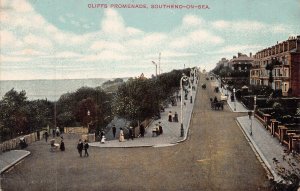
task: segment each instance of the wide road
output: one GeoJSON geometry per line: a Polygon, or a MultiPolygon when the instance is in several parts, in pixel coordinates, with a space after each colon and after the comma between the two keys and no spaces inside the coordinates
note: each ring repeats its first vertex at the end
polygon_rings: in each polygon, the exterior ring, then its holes
{"type": "Polygon", "coordinates": [[[226,105],[225,111],[214,111],[210,110],[209,98],[215,96],[209,82],[202,76],[200,84],[204,82],[208,85],[206,90],[199,89],[192,118],[188,140],[173,147],[149,148],[89,148],[90,158],[80,158],[76,150],[77,137],[65,136],[66,152],[49,153],[49,145],[42,140],[33,144],[27,149],[33,153],[19,164],[2,176],[2,189],[7,190],[65,190],[105,190],[112,191],[135,190],[139,191],[144,190],[185,190],[213,190],[217,191],[222,190],[238,191],[243,190],[267,190],[268,183],[265,172],[235,121],[235,117],[241,114],[231,113],[226,105]]]}

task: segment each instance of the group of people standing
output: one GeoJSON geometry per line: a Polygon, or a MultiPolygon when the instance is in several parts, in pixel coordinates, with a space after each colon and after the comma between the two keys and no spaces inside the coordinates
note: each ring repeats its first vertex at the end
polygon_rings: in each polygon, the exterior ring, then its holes
{"type": "Polygon", "coordinates": [[[84,141],[83,143],[81,139],[79,139],[79,141],[77,145],[77,149],[80,156],[81,157],[82,157],[82,153],[83,149],[85,151],[84,156],[84,157],[88,157],[89,155],[88,151],[89,145],[87,141],[88,140],[84,140],[84,141]]]}
{"type": "Polygon", "coordinates": [[[60,134],[60,130],[59,127],[56,127],[56,129],[52,129],[52,135],[53,139],[55,136],[58,137],[59,137],[61,133],[60,134]]]}
{"type": "MultiPolygon", "coordinates": [[[[127,138],[128,140],[131,139],[133,140],[135,136],[134,129],[131,125],[128,129],[128,136],[127,138]]],[[[119,137],[118,137],[120,142],[123,142],[125,140],[124,136],[124,132],[123,128],[120,128],[119,137]]],[[[145,128],[143,124],[141,124],[140,127],[140,131],[141,137],[144,137],[145,132],[145,128]]],[[[117,130],[115,125],[113,125],[112,130],[114,139],[115,137],[116,139],[116,130],[117,130]]]]}
{"type": "MultiPolygon", "coordinates": [[[[130,126],[128,130],[128,135],[127,140],[132,139],[133,141],[134,137],[133,127],[130,126]]],[[[123,142],[125,140],[124,135],[124,133],[123,128],[120,128],[119,138],[119,142],[123,142]]],[[[115,135],[114,136],[115,138],[115,135]]]]}
{"type": "Polygon", "coordinates": [[[160,124],[156,124],[156,125],[152,130],[152,136],[156,135],[157,136],[163,134],[163,129],[161,125],[161,122],[158,123],[160,124]]]}
{"type": "Polygon", "coordinates": [[[173,117],[172,111],[169,111],[168,116],[168,121],[170,122],[174,121],[172,122],[178,122],[178,115],[176,111],[173,117]]]}

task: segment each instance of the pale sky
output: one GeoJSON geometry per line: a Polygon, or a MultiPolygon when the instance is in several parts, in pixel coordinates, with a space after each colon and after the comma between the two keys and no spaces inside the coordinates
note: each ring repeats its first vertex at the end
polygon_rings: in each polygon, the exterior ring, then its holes
{"type": "Polygon", "coordinates": [[[161,51],[161,72],[167,72],[173,69],[180,69],[184,67],[198,66],[211,70],[222,57],[230,58],[240,52],[248,55],[287,39],[292,35],[300,35],[300,0],[269,0],[202,0],[178,0],[174,1],[168,0],[18,0],[0,0],[1,4],[0,20],[1,24],[0,33],[1,40],[0,75],[0,80],[53,79],[102,78],[127,77],[139,76],[142,72],[148,77],[155,73],[155,67],[151,61],[158,62],[158,56],[161,51]],[[89,9],[88,4],[101,4],[130,3],[147,4],[148,9],[89,9]],[[210,9],[194,10],[150,9],[151,4],[175,4],[182,5],[192,4],[196,5],[201,4],[208,5],[210,9]]]}

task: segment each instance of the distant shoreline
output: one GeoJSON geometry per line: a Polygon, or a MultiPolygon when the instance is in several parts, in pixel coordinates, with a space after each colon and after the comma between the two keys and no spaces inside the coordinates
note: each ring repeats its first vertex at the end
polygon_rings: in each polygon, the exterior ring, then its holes
{"type": "Polygon", "coordinates": [[[114,78],[76,78],[72,79],[74,78],[70,79],[32,79],[16,80],[1,80],[0,78],[0,82],[11,81],[49,81],[58,80],[56,81],[61,80],[96,80],[100,79],[111,80],[119,78],[124,79],[128,79],[132,77],[116,77],[114,78]]]}
{"type": "MultiPolygon", "coordinates": [[[[56,101],[64,94],[73,92],[77,91],[80,87],[89,87],[91,88],[102,87],[103,83],[107,81],[116,79],[118,78],[87,78],[83,79],[44,79],[36,80],[38,79],[32,80],[0,80],[0,99],[9,91],[12,89],[19,91],[25,90],[27,98],[30,100],[46,99],[50,101],[56,101]]],[[[126,81],[130,78],[119,78],[126,81]]]]}

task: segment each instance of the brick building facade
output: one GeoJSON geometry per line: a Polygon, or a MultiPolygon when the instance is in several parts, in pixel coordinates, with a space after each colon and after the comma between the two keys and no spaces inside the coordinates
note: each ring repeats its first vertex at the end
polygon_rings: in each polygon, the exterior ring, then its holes
{"type": "Polygon", "coordinates": [[[270,85],[274,89],[281,89],[284,96],[287,96],[289,91],[293,97],[294,96],[300,97],[300,36],[295,37],[291,37],[285,41],[268,48],[266,48],[258,52],[254,56],[255,60],[250,73],[250,85],[270,85]],[[270,70],[274,81],[270,84],[270,70]]]}

